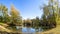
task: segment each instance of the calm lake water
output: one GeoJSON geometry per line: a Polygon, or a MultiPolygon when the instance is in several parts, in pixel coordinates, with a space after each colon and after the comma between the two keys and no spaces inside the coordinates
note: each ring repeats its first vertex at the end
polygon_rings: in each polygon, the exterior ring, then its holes
{"type": "MultiPolygon", "coordinates": [[[[41,27],[37,29],[36,28],[33,28],[33,29],[35,29],[36,32],[43,32],[43,29],[41,27]]],[[[25,28],[25,27],[23,27],[21,28],[21,27],[17,27],[17,29],[19,29],[22,30],[22,28],[25,28]]],[[[31,28],[32,28],[32,27],[31,28]]]]}
{"type": "Polygon", "coordinates": [[[34,30],[37,32],[43,32],[43,30],[40,26],[40,28],[34,30]]]}

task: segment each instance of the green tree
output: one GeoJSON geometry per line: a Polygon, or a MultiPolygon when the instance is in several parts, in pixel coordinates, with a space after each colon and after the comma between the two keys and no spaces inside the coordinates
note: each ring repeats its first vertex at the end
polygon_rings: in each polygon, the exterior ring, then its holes
{"type": "Polygon", "coordinates": [[[0,17],[1,15],[3,19],[0,21],[7,22],[8,10],[8,9],[5,5],[1,4],[0,5],[0,17]]]}
{"type": "Polygon", "coordinates": [[[50,0],[49,2],[49,6],[50,14],[52,11],[52,19],[51,20],[56,22],[58,25],[59,14],[59,10],[58,6],[59,8],[59,4],[58,0],[50,0]],[[52,5],[51,6],[51,4],[52,4],[52,5]]]}
{"type": "Polygon", "coordinates": [[[45,27],[48,23],[49,25],[47,26],[51,27],[52,25],[52,27],[56,26],[56,23],[60,22],[58,21],[59,17],[59,10],[58,6],[59,8],[58,0],[49,0],[49,2],[47,6],[44,5],[43,10],[43,18],[42,16],[43,21],[45,24],[44,23],[45,27]],[[46,22],[47,22],[47,23],[46,24],[46,22]]]}
{"type": "Polygon", "coordinates": [[[32,23],[32,27],[35,28],[36,24],[35,26],[36,21],[35,23],[36,19],[31,19],[32,23]]]}
{"type": "Polygon", "coordinates": [[[38,16],[36,18],[32,19],[31,18],[32,23],[32,27],[37,28],[41,27],[40,26],[40,20],[38,16]]]}
{"type": "Polygon", "coordinates": [[[37,28],[41,27],[38,25],[40,25],[40,21],[39,17],[36,17],[36,21],[35,19],[36,24],[35,22],[37,28]]]}

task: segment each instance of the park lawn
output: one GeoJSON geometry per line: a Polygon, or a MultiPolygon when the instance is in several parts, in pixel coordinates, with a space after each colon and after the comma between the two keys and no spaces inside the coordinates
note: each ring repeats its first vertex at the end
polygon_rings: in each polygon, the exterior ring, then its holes
{"type": "Polygon", "coordinates": [[[5,27],[9,26],[5,23],[0,22],[0,25],[5,27]]]}
{"type": "Polygon", "coordinates": [[[38,34],[60,34],[60,25],[57,25],[57,27],[47,31],[42,32],[38,32],[38,34]]]}
{"type": "Polygon", "coordinates": [[[0,22],[0,26],[1,25],[5,23],[0,22]]]}
{"type": "Polygon", "coordinates": [[[0,31],[10,32],[12,31],[0,25],[0,31]]]}
{"type": "Polygon", "coordinates": [[[17,30],[7,28],[8,25],[5,23],[0,22],[0,31],[1,31],[5,32],[3,31],[8,32],[18,32],[20,31],[15,31],[17,30]]]}
{"type": "Polygon", "coordinates": [[[6,28],[8,25],[4,23],[0,22],[0,31],[1,31],[11,32],[12,31],[6,28]]]}

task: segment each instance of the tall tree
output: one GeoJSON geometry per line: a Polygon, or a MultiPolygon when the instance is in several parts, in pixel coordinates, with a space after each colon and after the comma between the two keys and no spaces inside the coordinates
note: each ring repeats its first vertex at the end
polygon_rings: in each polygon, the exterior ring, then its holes
{"type": "Polygon", "coordinates": [[[37,28],[41,27],[40,26],[40,20],[38,16],[36,18],[32,19],[31,18],[32,23],[32,27],[37,28]]]}
{"type": "Polygon", "coordinates": [[[49,7],[52,7],[50,9],[51,9],[50,12],[52,12],[53,15],[53,20],[55,20],[56,23],[58,24],[59,21],[58,20],[59,19],[59,8],[58,8],[59,7],[59,0],[51,0],[49,1],[49,7]],[[51,11],[51,10],[53,10],[51,11]]]}
{"type": "Polygon", "coordinates": [[[5,5],[1,4],[0,5],[0,17],[1,15],[3,19],[1,20],[4,22],[8,21],[7,20],[8,13],[8,9],[5,5]]]}
{"type": "Polygon", "coordinates": [[[48,5],[43,7],[43,18],[44,16],[43,21],[46,22],[45,25],[49,24],[49,27],[53,26],[52,27],[56,26],[56,23],[60,22],[58,21],[59,17],[58,13],[59,15],[59,10],[58,6],[59,8],[59,4],[58,0],[49,0],[49,1],[48,5]],[[48,22],[47,23],[47,21],[48,21],[48,22]]]}
{"type": "Polygon", "coordinates": [[[12,4],[10,13],[11,17],[11,22],[16,25],[20,25],[22,22],[22,16],[21,18],[20,14],[12,4]]]}

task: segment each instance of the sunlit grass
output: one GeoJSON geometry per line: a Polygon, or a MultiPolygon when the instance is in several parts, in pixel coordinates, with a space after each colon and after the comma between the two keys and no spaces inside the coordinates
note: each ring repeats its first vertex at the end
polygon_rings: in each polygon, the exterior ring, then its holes
{"type": "Polygon", "coordinates": [[[57,25],[57,27],[47,31],[41,32],[37,32],[37,34],[60,34],[60,25],[57,25]]]}
{"type": "Polygon", "coordinates": [[[17,31],[13,29],[10,29],[6,26],[8,26],[8,24],[0,22],[0,31],[11,32],[17,32],[17,31]]]}

